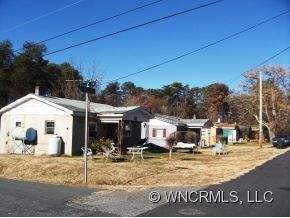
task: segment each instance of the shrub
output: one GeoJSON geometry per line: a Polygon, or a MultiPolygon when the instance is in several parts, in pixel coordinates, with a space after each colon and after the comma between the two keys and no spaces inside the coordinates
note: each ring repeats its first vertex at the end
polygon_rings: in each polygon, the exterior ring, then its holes
{"type": "Polygon", "coordinates": [[[188,143],[195,143],[196,135],[196,133],[194,132],[186,132],[185,137],[185,141],[188,143]]]}
{"type": "Polygon", "coordinates": [[[177,134],[173,133],[174,134],[170,134],[166,139],[166,141],[169,147],[169,160],[173,159],[172,158],[172,148],[178,141],[178,139],[177,134]]]}
{"type": "Polygon", "coordinates": [[[103,137],[99,139],[98,139],[91,144],[91,148],[96,152],[101,152],[103,147],[107,148],[111,148],[113,141],[114,140],[106,139],[103,137]]]}
{"type": "Polygon", "coordinates": [[[176,138],[177,142],[183,142],[184,140],[184,134],[183,134],[180,132],[176,132],[174,133],[173,133],[176,138]]]}
{"type": "Polygon", "coordinates": [[[178,141],[177,137],[171,134],[172,135],[168,135],[170,136],[166,138],[166,141],[169,147],[170,147],[174,146],[177,142],[178,141]]]}

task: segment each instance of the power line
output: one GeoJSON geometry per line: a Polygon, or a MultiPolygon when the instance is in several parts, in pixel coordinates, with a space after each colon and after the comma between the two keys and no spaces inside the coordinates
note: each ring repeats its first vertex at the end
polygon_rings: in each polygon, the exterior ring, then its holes
{"type": "MultiPolygon", "coordinates": [[[[57,35],[51,37],[35,43],[36,45],[39,44],[56,39],[61,37],[78,31],[92,26],[98,24],[111,20],[116,18],[127,14],[144,8],[151,6],[158,3],[162,2],[164,0],[159,0],[131,9],[127,11],[122,12],[118,14],[105,18],[94,22],[77,28],[71,30],[57,35]]],[[[17,52],[18,51],[23,50],[23,48],[21,48],[13,51],[13,52],[17,52]]]]}
{"type": "Polygon", "coordinates": [[[215,45],[222,42],[239,35],[250,30],[258,27],[259,26],[269,22],[285,14],[290,12],[290,10],[288,10],[275,16],[265,20],[261,22],[249,27],[230,35],[225,37],[221,39],[211,43],[199,48],[181,55],[163,62],[144,69],[130,74],[126,75],[110,81],[110,82],[114,82],[119,80],[127,78],[134,75],[139,74],[144,72],[161,66],[177,60],[183,58],[199,51],[203,50],[207,48],[215,45]]]}
{"type": "Polygon", "coordinates": [[[60,49],[53,51],[43,55],[43,56],[47,56],[56,53],[66,50],[76,47],[86,44],[105,38],[115,35],[125,32],[142,27],[150,24],[154,23],[170,18],[183,14],[196,10],[202,8],[215,4],[216,4],[221,2],[225,0],[220,0],[216,1],[209,3],[196,7],[191,8],[186,10],[175,13],[164,17],[153,20],[137,25],[121,30],[108,34],[102,36],[89,40],[76,44],[60,49]]]}
{"type": "Polygon", "coordinates": [[[273,59],[286,51],[290,48],[290,46],[282,50],[276,54],[265,60],[255,67],[251,69],[259,68],[258,67],[273,59]]]}
{"type": "MultiPolygon", "coordinates": [[[[290,49],[290,46],[282,50],[270,57],[263,61],[259,64],[254,67],[253,67],[248,70],[247,71],[247,72],[257,68],[261,66],[271,60],[275,58],[285,52],[289,49],[290,49]]],[[[242,74],[240,74],[226,81],[225,83],[229,83],[234,81],[240,78],[240,76],[244,74],[243,72],[242,74]]]]}
{"type": "Polygon", "coordinates": [[[39,20],[46,17],[59,12],[73,6],[82,2],[86,0],[80,0],[78,1],[73,3],[57,9],[47,13],[40,16],[27,21],[23,23],[17,25],[13,27],[6,30],[0,32],[0,34],[6,33],[16,29],[23,26],[39,20]]]}

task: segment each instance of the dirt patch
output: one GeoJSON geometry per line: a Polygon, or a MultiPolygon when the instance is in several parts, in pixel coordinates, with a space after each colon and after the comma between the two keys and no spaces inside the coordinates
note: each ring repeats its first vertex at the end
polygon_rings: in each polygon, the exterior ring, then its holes
{"type": "MultiPolygon", "coordinates": [[[[121,157],[124,161],[120,162],[112,160],[104,161],[101,156],[97,156],[92,160],[88,160],[88,186],[93,187],[100,187],[106,189],[124,189],[128,190],[128,187],[133,190],[139,189],[143,187],[158,186],[204,186],[212,184],[217,184],[237,177],[245,173],[278,155],[290,150],[290,148],[279,150],[269,145],[265,145],[261,150],[257,145],[233,145],[228,147],[229,154],[224,156],[212,156],[210,148],[200,150],[200,154],[185,153],[173,152],[173,161],[168,161],[168,153],[158,154],[148,153],[144,155],[144,162],[138,156],[135,161],[130,161],[131,155],[121,157]]],[[[0,155],[0,177],[57,184],[79,185],[83,185],[83,159],[80,157],[57,157],[21,155],[0,155]]]]}

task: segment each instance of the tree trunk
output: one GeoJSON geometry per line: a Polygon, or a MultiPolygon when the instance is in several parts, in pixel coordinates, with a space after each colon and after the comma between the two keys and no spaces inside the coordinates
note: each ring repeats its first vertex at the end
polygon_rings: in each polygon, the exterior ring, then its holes
{"type": "Polygon", "coordinates": [[[267,127],[267,129],[269,133],[269,138],[271,144],[272,142],[272,140],[275,136],[275,131],[272,129],[267,127]]]}
{"type": "MultiPolygon", "coordinates": [[[[270,130],[269,124],[262,123],[262,141],[265,137],[264,138],[263,126],[265,126],[266,127],[269,133],[270,141],[272,144],[272,139],[271,134],[274,133],[274,132],[270,130]]],[[[259,123],[259,117],[257,115],[253,115],[257,121],[259,125],[260,121],[259,123]]]]}
{"type": "Polygon", "coordinates": [[[170,146],[169,149],[169,160],[172,160],[172,146],[170,146]]]}

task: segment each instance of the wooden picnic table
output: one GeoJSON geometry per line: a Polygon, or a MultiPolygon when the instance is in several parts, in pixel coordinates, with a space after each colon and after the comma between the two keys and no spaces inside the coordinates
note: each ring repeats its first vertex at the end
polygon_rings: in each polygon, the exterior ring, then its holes
{"type": "Polygon", "coordinates": [[[149,148],[147,147],[127,147],[127,150],[132,153],[132,157],[131,160],[133,160],[135,155],[136,154],[140,154],[142,158],[142,160],[144,159],[143,156],[143,151],[149,148]]]}

